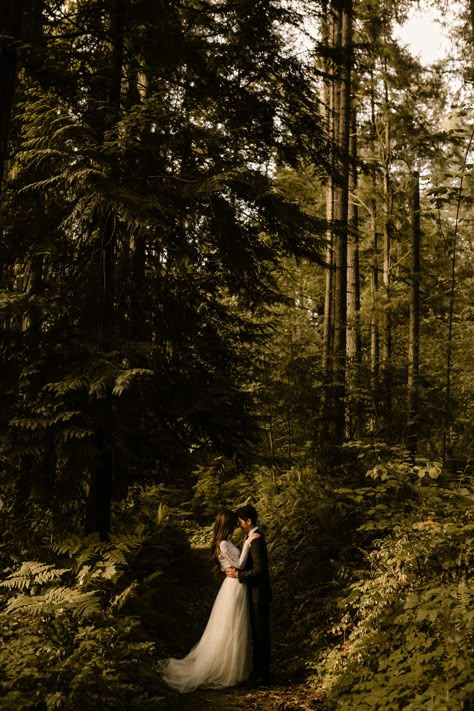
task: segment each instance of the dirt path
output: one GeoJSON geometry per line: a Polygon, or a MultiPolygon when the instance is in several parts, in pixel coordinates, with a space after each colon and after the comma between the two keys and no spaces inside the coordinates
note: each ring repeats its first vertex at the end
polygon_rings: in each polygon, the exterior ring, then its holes
{"type": "MultiPolygon", "coordinates": [[[[250,690],[238,687],[221,690],[200,689],[189,694],[180,694],[167,690],[165,702],[169,711],[241,711],[245,710],[280,711],[308,711],[316,709],[322,710],[322,703],[318,693],[306,684],[304,678],[304,663],[293,655],[289,659],[283,643],[278,641],[278,630],[275,630],[273,647],[272,684],[268,689],[260,689],[250,690]]],[[[169,652],[176,657],[184,656],[199,639],[205,626],[221,580],[213,578],[210,572],[208,549],[195,548],[192,552],[192,556],[189,566],[181,573],[186,577],[188,582],[182,584],[186,611],[169,652]]]]}
{"type": "Polygon", "coordinates": [[[237,689],[206,691],[198,691],[185,695],[178,695],[173,699],[167,699],[167,708],[182,711],[242,711],[246,710],[259,711],[313,711],[322,707],[316,695],[301,685],[285,688],[274,684],[271,689],[263,690],[244,691],[237,689]]]}

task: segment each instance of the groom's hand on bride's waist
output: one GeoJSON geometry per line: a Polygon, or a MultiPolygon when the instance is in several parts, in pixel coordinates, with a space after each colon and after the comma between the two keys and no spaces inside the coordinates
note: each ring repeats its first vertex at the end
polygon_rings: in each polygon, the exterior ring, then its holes
{"type": "Polygon", "coordinates": [[[237,578],[238,576],[238,572],[236,568],[234,567],[230,567],[226,569],[225,572],[227,576],[233,578],[237,578]]]}

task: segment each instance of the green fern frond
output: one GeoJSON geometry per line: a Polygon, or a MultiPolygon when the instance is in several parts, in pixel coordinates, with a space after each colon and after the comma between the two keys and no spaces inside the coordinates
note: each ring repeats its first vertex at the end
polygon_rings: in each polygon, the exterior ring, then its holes
{"type": "Polygon", "coordinates": [[[88,564],[94,565],[98,557],[103,550],[104,544],[98,540],[97,542],[93,542],[85,548],[78,550],[75,554],[71,554],[73,561],[74,570],[77,571],[85,565],[88,564]]]}
{"type": "Polygon", "coordinates": [[[119,594],[115,596],[111,602],[111,608],[116,611],[120,610],[129,599],[133,596],[134,592],[138,589],[139,585],[137,581],[133,581],[132,583],[119,594]]]}
{"type": "Polygon", "coordinates": [[[54,610],[53,606],[47,605],[44,595],[37,595],[33,596],[21,594],[17,596],[9,601],[6,607],[6,613],[11,614],[18,612],[30,616],[44,616],[51,615],[54,610]]]}
{"type": "MultiPolygon", "coordinates": [[[[85,539],[78,536],[71,536],[64,540],[51,543],[51,548],[56,554],[74,556],[83,548],[86,540],[88,546],[90,542],[89,539],[85,539]]],[[[99,537],[94,535],[94,542],[99,542],[99,537]]]]}
{"type": "Polygon", "coordinates": [[[76,617],[82,619],[89,618],[101,613],[102,609],[98,595],[95,591],[84,593],[77,593],[73,595],[68,607],[76,617]]]}
{"type": "Polygon", "coordinates": [[[88,565],[83,565],[76,574],[76,580],[78,585],[84,588],[92,578],[92,568],[88,565]]]}
{"type": "Polygon", "coordinates": [[[472,608],[472,603],[474,595],[474,584],[470,581],[465,580],[461,580],[458,585],[456,593],[456,597],[459,603],[460,607],[463,607],[466,611],[472,608]]]}
{"type": "Polygon", "coordinates": [[[30,588],[33,585],[39,585],[49,583],[60,579],[65,573],[70,572],[71,568],[56,568],[55,565],[42,563],[35,561],[25,561],[22,565],[19,570],[13,573],[4,580],[0,582],[0,586],[13,590],[21,590],[30,588]]]}
{"type": "Polygon", "coordinates": [[[113,560],[111,556],[105,555],[103,563],[96,567],[96,568],[92,574],[93,578],[111,581],[115,580],[118,576],[119,568],[124,567],[124,565],[121,561],[113,560]]]}
{"type": "Polygon", "coordinates": [[[113,579],[117,575],[118,569],[127,566],[127,554],[143,545],[144,535],[143,528],[139,528],[137,533],[132,535],[122,534],[110,535],[110,542],[105,543],[94,535],[87,538],[73,537],[65,541],[57,542],[52,546],[54,552],[60,555],[66,555],[72,559],[72,566],[78,579],[95,578],[113,579]]]}
{"type": "Polygon", "coordinates": [[[110,534],[110,543],[117,548],[124,551],[129,552],[140,547],[144,541],[144,527],[142,525],[136,529],[136,534],[110,534]]]}
{"type": "Polygon", "coordinates": [[[67,587],[61,586],[54,586],[47,589],[43,595],[45,602],[55,606],[66,604],[70,599],[71,593],[71,589],[67,587]]]}
{"type": "Polygon", "coordinates": [[[106,544],[102,542],[97,534],[92,534],[86,537],[72,536],[62,541],[54,542],[51,547],[54,552],[60,555],[66,555],[72,559],[72,565],[75,571],[79,570],[86,564],[99,554],[106,544]]]}
{"type": "Polygon", "coordinates": [[[96,591],[91,591],[83,593],[70,588],[57,586],[51,588],[41,595],[19,595],[9,601],[6,608],[6,612],[10,614],[21,611],[21,613],[31,616],[47,616],[67,609],[75,617],[82,619],[92,617],[102,612],[100,602],[96,591]]]}
{"type": "Polygon", "coordinates": [[[169,514],[169,507],[161,501],[160,503],[157,510],[156,517],[156,524],[159,526],[163,525],[163,524],[166,520],[169,514]]]}
{"type": "Polygon", "coordinates": [[[126,567],[127,561],[124,551],[117,549],[113,549],[104,554],[104,561],[107,565],[112,566],[115,568],[120,567],[126,567]]]}

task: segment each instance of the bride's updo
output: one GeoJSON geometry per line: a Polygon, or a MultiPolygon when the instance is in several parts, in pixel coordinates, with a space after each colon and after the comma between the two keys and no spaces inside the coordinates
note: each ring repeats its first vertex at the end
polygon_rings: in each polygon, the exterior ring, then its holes
{"type": "Polygon", "coordinates": [[[234,531],[238,524],[238,520],[237,516],[232,510],[225,509],[218,513],[215,519],[213,531],[213,537],[211,545],[211,558],[215,572],[219,572],[220,568],[218,557],[220,550],[220,544],[222,541],[230,539],[234,531]]]}

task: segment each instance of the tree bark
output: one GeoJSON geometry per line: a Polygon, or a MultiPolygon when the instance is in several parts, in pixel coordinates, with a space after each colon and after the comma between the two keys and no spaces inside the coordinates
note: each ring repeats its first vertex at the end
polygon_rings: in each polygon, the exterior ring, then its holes
{"type": "MultiPolygon", "coordinates": [[[[370,325],[370,369],[372,394],[374,405],[374,418],[372,424],[372,429],[378,429],[380,419],[378,409],[378,384],[380,355],[379,334],[379,329],[377,307],[379,280],[377,214],[378,216],[377,201],[377,174],[374,167],[371,172],[371,190],[370,211],[371,219],[372,255],[370,271],[371,297],[372,307],[370,325]]],[[[371,112],[370,117],[370,140],[373,154],[375,155],[376,129],[374,79],[372,75],[370,99],[371,112]]]]}
{"type": "MultiPolygon", "coordinates": [[[[321,423],[319,435],[321,445],[325,446],[329,436],[329,428],[332,392],[331,386],[333,365],[332,357],[334,338],[334,207],[336,172],[337,168],[335,151],[336,139],[336,83],[334,61],[326,57],[323,69],[327,77],[327,81],[324,85],[323,105],[326,109],[325,114],[325,122],[327,134],[332,147],[331,152],[331,172],[326,190],[326,220],[327,224],[326,237],[327,242],[326,253],[326,265],[323,328],[322,369],[324,389],[321,405],[321,412],[320,419],[321,423]]],[[[325,2],[322,29],[322,40],[328,50],[334,48],[335,42],[336,26],[334,14],[330,10],[327,2],[325,2]]]]}
{"type": "Polygon", "coordinates": [[[383,333],[381,355],[381,370],[382,388],[384,432],[388,434],[391,430],[392,414],[392,307],[390,302],[391,296],[391,278],[392,206],[390,171],[391,167],[391,128],[388,101],[388,87],[384,81],[385,127],[385,139],[383,169],[384,213],[383,234],[384,238],[383,249],[383,282],[385,294],[383,320],[383,333]]]}
{"type": "MultiPolygon", "coordinates": [[[[458,236],[459,232],[461,207],[463,196],[464,183],[466,175],[467,163],[474,140],[474,129],[472,130],[464,156],[463,167],[459,187],[453,238],[450,250],[451,268],[450,275],[449,298],[448,326],[447,343],[446,370],[445,397],[443,440],[442,455],[443,463],[446,463],[448,457],[452,455],[452,444],[450,432],[451,426],[451,399],[452,377],[453,347],[454,316],[455,310],[456,282],[457,261],[458,253],[458,236]]],[[[473,14],[473,29],[474,27],[474,12],[473,14]]]]}
{"type": "Polygon", "coordinates": [[[338,91],[337,142],[338,170],[334,212],[335,264],[334,367],[333,412],[334,440],[337,445],[344,441],[345,424],[346,356],[347,301],[347,264],[350,155],[349,147],[350,131],[351,101],[352,33],[352,0],[334,0],[333,7],[336,17],[336,25],[338,32],[336,47],[338,58],[338,91]]]}
{"type": "MultiPolygon", "coordinates": [[[[106,538],[110,530],[111,520],[111,507],[113,487],[113,439],[114,419],[112,394],[108,393],[99,403],[97,410],[96,439],[97,454],[94,468],[91,472],[86,509],[85,533],[98,532],[102,539],[106,538]]],[[[117,226],[117,215],[111,208],[106,215],[102,228],[101,244],[98,266],[100,283],[98,309],[97,342],[99,348],[106,351],[111,349],[116,331],[115,296],[117,226]]],[[[107,111],[105,131],[116,132],[121,110],[121,89],[123,69],[125,0],[112,0],[110,5],[109,30],[110,71],[107,80],[107,111]]]]}
{"type": "Polygon", "coordinates": [[[103,428],[97,430],[95,441],[97,452],[95,463],[95,468],[90,477],[89,488],[86,504],[85,534],[98,533],[102,540],[106,540],[111,528],[111,513],[113,478],[113,459],[111,431],[112,427],[110,399],[103,399],[98,406],[100,411],[103,428]]]}
{"type": "Polygon", "coordinates": [[[419,176],[416,171],[413,176],[412,215],[411,287],[409,324],[408,365],[407,398],[407,447],[412,456],[416,455],[417,447],[419,420],[419,410],[418,396],[420,329],[420,296],[421,262],[420,252],[421,240],[420,209],[419,176]]]}
{"type": "Polygon", "coordinates": [[[362,416],[359,396],[361,360],[360,297],[359,241],[358,226],[358,207],[355,199],[357,190],[358,179],[357,170],[357,122],[355,109],[353,109],[351,123],[350,156],[351,164],[349,188],[349,221],[348,268],[347,311],[347,327],[348,393],[350,397],[351,408],[348,414],[348,429],[347,433],[350,438],[359,437],[362,429],[362,416]]]}

